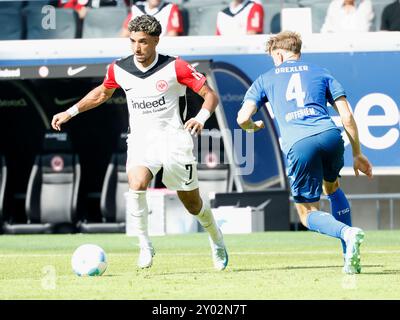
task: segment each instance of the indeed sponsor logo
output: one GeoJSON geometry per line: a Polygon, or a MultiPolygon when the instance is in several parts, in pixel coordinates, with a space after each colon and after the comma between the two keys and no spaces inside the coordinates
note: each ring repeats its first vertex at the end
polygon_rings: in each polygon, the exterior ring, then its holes
{"type": "Polygon", "coordinates": [[[9,77],[20,77],[20,68],[14,69],[9,69],[5,68],[7,69],[0,69],[0,77],[8,78],[9,77]]]}
{"type": "Polygon", "coordinates": [[[140,102],[134,102],[132,99],[132,107],[135,109],[139,109],[154,108],[165,105],[165,96],[162,97],[162,98],[158,100],[148,101],[144,100],[140,102]]]}
{"type": "Polygon", "coordinates": [[[0,99],[0,107],[26,107],[27,105],[27,103],[25,99],[23,98],[19,98],[21,99],[11,99],[7,100],[3,99],[0,99]]]}
{"type": "MultiPolygon", "coordinates": [[[[378,150],[391,148],[399,145],[400,139],[400,118],[399,107],[394,99],[388,95],[376,92],[365,95],[360,99],[354,108],[354,117],[356,120],[359,133],[359,138],[361,143],[368,148],[378,150]],[[379,114],[370,114],[373,108],[379,108],[382,112],[379,114]]],[[[333,120],[338,127],[342,127],[343,125],[339,116],[332,116],[333,120]]],[[[346,133],[343,131],[342,135],[346,146],[350,143],[346,133]]]]}

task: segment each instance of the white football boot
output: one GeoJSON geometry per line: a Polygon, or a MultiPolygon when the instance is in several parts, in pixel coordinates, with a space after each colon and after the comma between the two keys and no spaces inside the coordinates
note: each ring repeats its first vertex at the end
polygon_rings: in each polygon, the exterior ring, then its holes
{"type": "Polygon", "coordinates": [[[143,269],[144,268],[148,268],[152,266],[152,263],[155,252],[154,248],[151,246],[147,246],[145,247],[141,247],[138,259],[137,264],[138,267],[143,269]]]}
{"type": "Polygon", "coordinates": [[[345,263],[343,269],[343,273],[350,274],[355,274],[361,273],[360,254],[360,246],[364,239],[365,235],[364,231],[362,229],[354,227],[350,227],[346,232],[346,245],[347,247],[345,257],[345,263]]]}
{"type": "Polygon", "coordinates": [[[214,268],[220,271],[224,270],[227,267],[228,263],[228,254],[225,245],[218,245],[213,242],[211,238],[209,238],[210,243],[212,252],[212,256],[213,260],[214,268]]]}

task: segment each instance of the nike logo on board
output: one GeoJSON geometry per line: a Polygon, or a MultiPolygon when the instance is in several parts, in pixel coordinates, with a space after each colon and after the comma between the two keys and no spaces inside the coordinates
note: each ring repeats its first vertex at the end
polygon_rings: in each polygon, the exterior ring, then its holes
{"type": "Polygon", "coordinates": [[[82,67],[75,68],[69,67],[67,71],[68,76],[73,76],[81,72],[87,68],[87,66],[80,66],[82,67]]]}

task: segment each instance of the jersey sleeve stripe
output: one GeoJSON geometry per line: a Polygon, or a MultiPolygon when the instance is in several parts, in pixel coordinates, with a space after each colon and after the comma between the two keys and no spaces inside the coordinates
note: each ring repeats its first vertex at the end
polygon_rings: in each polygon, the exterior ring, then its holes
{"type": "Polygon", "coordinates": [[[114,62],[110,64],[107,70],[107,71],[103,84],[107,89],[118,88],[120,87],[118,83],[116,82],[115,77],[114,70],[115,62],[114,62]]]}

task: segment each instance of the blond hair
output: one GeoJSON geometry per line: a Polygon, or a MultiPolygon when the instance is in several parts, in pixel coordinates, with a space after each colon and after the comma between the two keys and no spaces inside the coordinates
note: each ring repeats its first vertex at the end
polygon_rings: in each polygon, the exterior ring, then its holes
{"type": "Polygon", "coordinates": [[[302,45],[302,42],[300,34],[295,32],[289,31],[283,31],[269,39],[266,46],[266,51],[269,55],[273,51],[277,49],[281,49],[289,51],[294,53],[295,54],[300,54],[302,45]]]}

